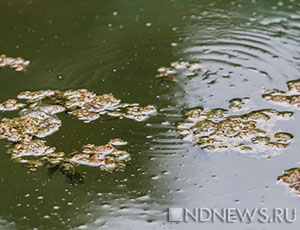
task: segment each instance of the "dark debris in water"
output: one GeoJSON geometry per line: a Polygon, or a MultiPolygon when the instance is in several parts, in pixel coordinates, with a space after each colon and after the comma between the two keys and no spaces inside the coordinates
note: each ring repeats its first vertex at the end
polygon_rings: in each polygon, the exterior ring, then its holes
{"type": "Polygon", "coordinates": [[[64,175],[66,176],[66,182],[75,186],[77,186],[84,183],[84,179],[82,175],[77,171],[73,164],[67,163],[63,163],[65,164],[56,164],[48,166],[48,174],[51,178],[53,174],[58,171],[64,175]]]}

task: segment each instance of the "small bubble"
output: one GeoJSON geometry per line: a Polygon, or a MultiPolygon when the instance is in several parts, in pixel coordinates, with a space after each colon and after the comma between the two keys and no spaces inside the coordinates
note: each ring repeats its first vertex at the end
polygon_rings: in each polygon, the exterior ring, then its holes
{"type": "Polygon", "coordinates": [[[117,10],[116,12],[115,10],[112,14],[114,15],[112,16],[117,16],[118,14],[117,10]]]}
{"type": "Polygon", "coordinates": [[[144,25],[147,27],[153,26],[152,25],[152,23],[149,22],[144,25]]]}

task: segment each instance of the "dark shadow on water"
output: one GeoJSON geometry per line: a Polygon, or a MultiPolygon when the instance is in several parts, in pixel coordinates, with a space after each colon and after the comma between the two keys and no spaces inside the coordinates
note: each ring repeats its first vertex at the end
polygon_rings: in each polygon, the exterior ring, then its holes
{"type": "Polygon", "coordinates": [[[59,172],[64,175],[65,175],[66,179],[66,183],[70,184],[74,186],[78,186],[83,184],[84,182],[84,177],[74,168],[70,165],[58,164],[57,165],[51,166],[48,167],[48,176],[52,177],[55,172],[59,172]],[[72,167],[71,169],[69,168],[72,167]]]}

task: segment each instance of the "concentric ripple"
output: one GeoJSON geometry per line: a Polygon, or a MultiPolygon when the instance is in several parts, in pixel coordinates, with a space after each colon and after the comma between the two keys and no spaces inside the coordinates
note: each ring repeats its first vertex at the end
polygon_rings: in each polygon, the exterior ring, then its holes
{"type": "MultiPolygon", "coordinates": [[[[300,25],[299,14],[296,10],[288,15],[286,12],[286,7],[291,10],[294,5],[296,9],[297,3],[288,2],[283,6],[271,5],[263,7],[260,11],[260,5],[268,5],[268,3],[253,3],[249,2],[239,3],[234,2],[225,7],[224,11],[221,12],[213,7],[216,3],[211,3],[211,9],[204,12],[200,10],[195,14],[183,17],[186,23],[183,28],[178,28],[179,41],[176,52],[177,55],[185,60],[195,62],[200,62],[209,72],[206,83],[215,83],[219,82],[225,87],[230,88],[230,92],[239,90],[238,88],[247,86],[248,90],[244,93],[252,94],[251,91],[260,89],[263,85],[270,85],[275,82],[282,84],[288,80],[298,79],[299,51],[300,33],[299,29],[300,25]],[[229,81],[223,81],[222,78],[229,78],[229,81]],[[269,7],[270,11],[265,9],[269,7]]],[[[203,78],[185,82],[184,89],[187,95],[185,97],[187,101],[193,103],[190,107],[198,106],[191,101],[195,101],[195,97],[203,97],[205,91],[205,97],[212,95],[215,97],[220,97],[219,93],[209,88],[210,94],[202,85],[203,78]]],[[[193,5],[196,13],[197,6],[193,5]]]]}

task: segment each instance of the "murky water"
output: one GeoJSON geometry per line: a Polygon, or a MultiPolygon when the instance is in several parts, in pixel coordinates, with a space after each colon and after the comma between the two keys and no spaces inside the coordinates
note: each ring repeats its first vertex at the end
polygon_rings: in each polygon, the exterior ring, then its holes
{"type": "MultiPolygon", "coordinates": [[[[262,96],[263,90],[275,88],[286,91],[286,82],[300,78],[300,0],[270,1],[230,1],[224,0],[202,1],[77,1],[31,1],[9,0],[0,2],[0,52],[10,57],[20,57],[31,61],[26,72],[18,72],[8,68],[0,69],[0,102],[15,97],[22,91],[47,89],[60,90],[84,88],[99,94],[111,93],[124,102],[154,105],[158,110],[157,115],[143,122],[124,119],[112,119],[96,120],[87,124],[65,113],[56,115],[63,121],[59,131],[45,138],[48,144],[64,152],[79,151],[84,144],[105,145],[110,139],[121,138],[129,143],[122,148],[130,153],[132,161],[123,172],[106,173],[95,167],[81,166],[77,168],[85,180],[82,185],[74,186],[66,182],[66,177],[58,172],[50,176],[45,167],[32,172],[11,160],[7,152],[7,142],[1,139],[0,172],[0,229],[11,229],[192,229],[199,228],[200,223],[168,223],[166,210],[170,207],[194,207],[221,208],[227,207],[250,208],[260,207],[271,208],[297,208],[299,200],[284,187],[276,184],[276,179],[285,169],[296,167],[300,158],[298,150],[300,133],[299,126],[300,114],[297,108],[286,107],[266,101],[262,96]],[[209,109],[222,108],[226,109],[231,98],[250,98],[254,103],[253,110],[268,109],[294,112],[293,118],[286,121],[278,121],[275,126],[276,130],[291,133],[294,137],[292,143],[277,156],[266,158],[255,157],[229,149],[221,152],[205,151],[189,142],[183,141],[177,130],[178,124],[184,120],[184,111],[199,106],[209,109]],[[201,63],[208,71],[193,77],[179,76],[177,82],[162,82],[156,78],[158,68],[179,60],[201,63]]],[[[297,224],[240,224],[208,223],[200,225],[210,229],[298,229],[297,224]]],[[[1,118],[18,116],[18,112],[0,113],[1,118]]]]}

